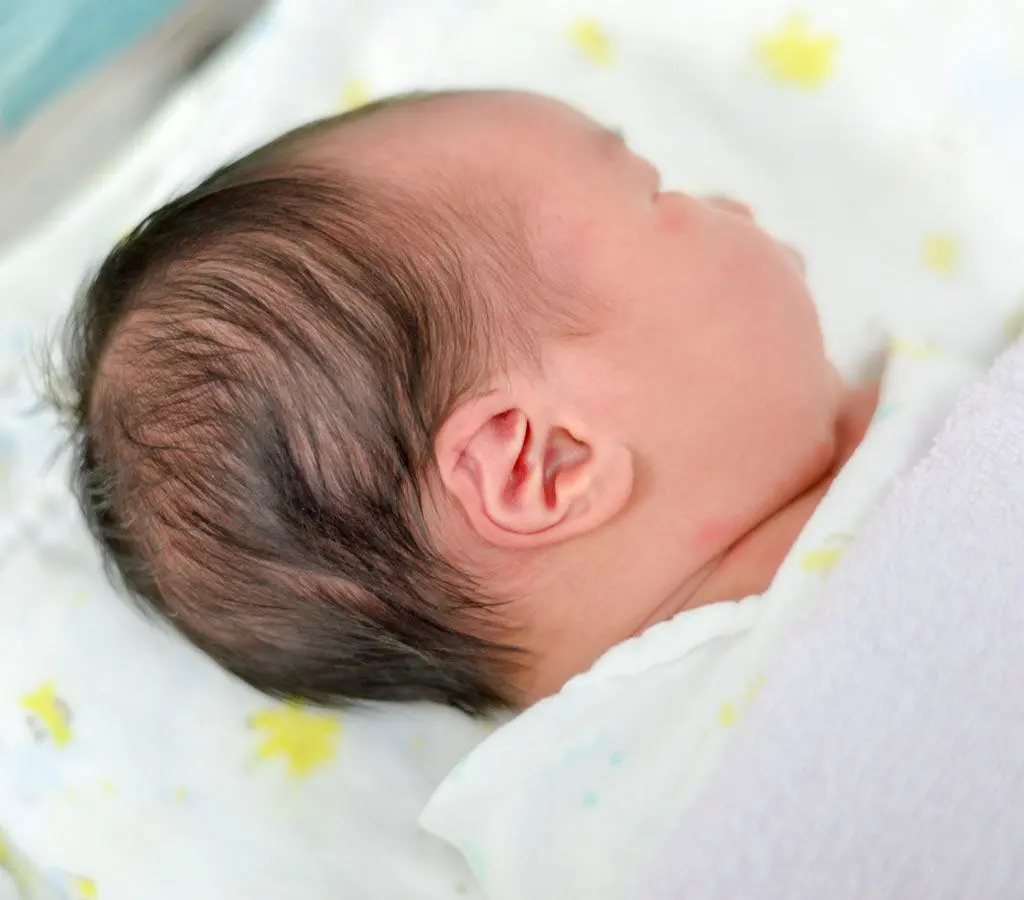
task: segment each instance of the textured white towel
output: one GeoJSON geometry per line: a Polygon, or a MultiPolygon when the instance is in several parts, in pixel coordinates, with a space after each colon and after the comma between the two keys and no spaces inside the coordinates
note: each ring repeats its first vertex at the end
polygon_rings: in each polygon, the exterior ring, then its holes
{"type": "Polygon", "coordinates": [[[1006,353],[986,378],[966,391],[931,453],[895,490],[832,577],[819,611],[797,630],[710,782],[687,809],[634,895],[647,898],[837,900],[872,898],[1024,898],[1024,343],[1006,353]]]}

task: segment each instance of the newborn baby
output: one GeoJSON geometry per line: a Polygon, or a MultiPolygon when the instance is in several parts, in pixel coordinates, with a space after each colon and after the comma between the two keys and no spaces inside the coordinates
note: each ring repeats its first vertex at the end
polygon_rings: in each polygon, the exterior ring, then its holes
{"type": "Polygon", "coordinates": [[[556,101],[508,91],[404,96],[299,129],[214,174],[199,187],[154,213],[110,252],[70,320],[66,352],[73,387],[77,486],[86,516],[125,585],[222,664],[261,690],[331,702],[367,699],[441,701],[469,711],[527,705],[557,690],[612,647],[681,611],[763,592],[871,419],[878,390],[846,388],[827,359],[799,256],[758,227],[746,206],[729,200],[693,197],[662,187],[657,169],[609,130],[556,101]]]}

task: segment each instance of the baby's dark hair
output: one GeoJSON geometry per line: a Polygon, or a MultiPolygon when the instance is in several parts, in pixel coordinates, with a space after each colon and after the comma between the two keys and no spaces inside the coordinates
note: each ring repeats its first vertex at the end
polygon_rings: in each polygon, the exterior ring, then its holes
{"type": "MultiPolygon", "coordinates": [[[[511,702],[506,682],[517,653],[493,620],[494,602],[437,550],[426,525],[424,486],[431,471],[435,433],[456,400],[473,390],[499,357],[486,336],[505,326],[491,320],[492,299],[510,272],[523,272],[513,216],[480,206],[441,176],[414,190],[336,165],[302,162],[302,152],[329,131],[340,135],[348,120],[342,116],[293,133],[212,175],[198,187],[154,212],[115,246],[87,286],[68,321],[62,354],[68,390],[63,405],[72,429],[74,485],[82,508],[116,578],[222,665],[264,692],[328,703],[368,700],[436,700],[474,713],[511,702]]],[[[361,117],[422,98],[406,98],[359,111],[361,117]]]]}

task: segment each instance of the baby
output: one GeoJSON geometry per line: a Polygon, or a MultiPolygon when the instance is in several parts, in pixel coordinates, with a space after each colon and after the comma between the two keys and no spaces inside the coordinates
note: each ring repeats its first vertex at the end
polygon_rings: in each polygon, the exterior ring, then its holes
{"type": "Polygon", "coordinates": [[[91,526],[124,584],[223,665],[261,690],[322,701],[433,699],[470,711],[526,705],[555,691],[613,646],[678,612],[763,591],[872,418],[877,389],[847,389],[828,360],[799,256],[759,228],[743,204],[666,190],[654,165],[630,151],[620,136],[554,100],[508,91],[403,96],[298,129],[213,175],[199,187],[154,213],[111,251],[69,321],[66,355],[73,384],[77,490],[91,526]]]}

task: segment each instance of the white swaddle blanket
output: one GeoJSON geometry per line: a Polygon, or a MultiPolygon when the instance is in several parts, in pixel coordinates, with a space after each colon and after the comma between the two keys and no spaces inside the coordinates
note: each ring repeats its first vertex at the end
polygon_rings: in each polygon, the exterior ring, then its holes
{"type": "Polygon", "coordinates": [[[679,820],[651,871],[631,895],[660,900],[683,896],[708,900],[799,900],[871,898],[1020,898],[1024,887],[1024,552],[1024,341],[1006,353],[989,375],[965,393],[931,453],[897,488],[836,571],[817,614],[796,633],[713,778],[679,820]]]}
{"type": "Polygon", "coordinates": [[[674,822],[713,771],[770,673],[793,627],[816,608],[827,576],[894,480],[926,451],[961,387],[977,375],[977,370],[954,356],[909,340],[893,341],[876,416],[859,448],[842,470],[795,543],[768,590],[760,596],[688,610],[609,650],[590,670],[494,733],[466,757],[435,793],[420,819],[426,827],[460,849],[491,900],[586,898],[590,900],[617,900],[634,883],[674,822]]]}

